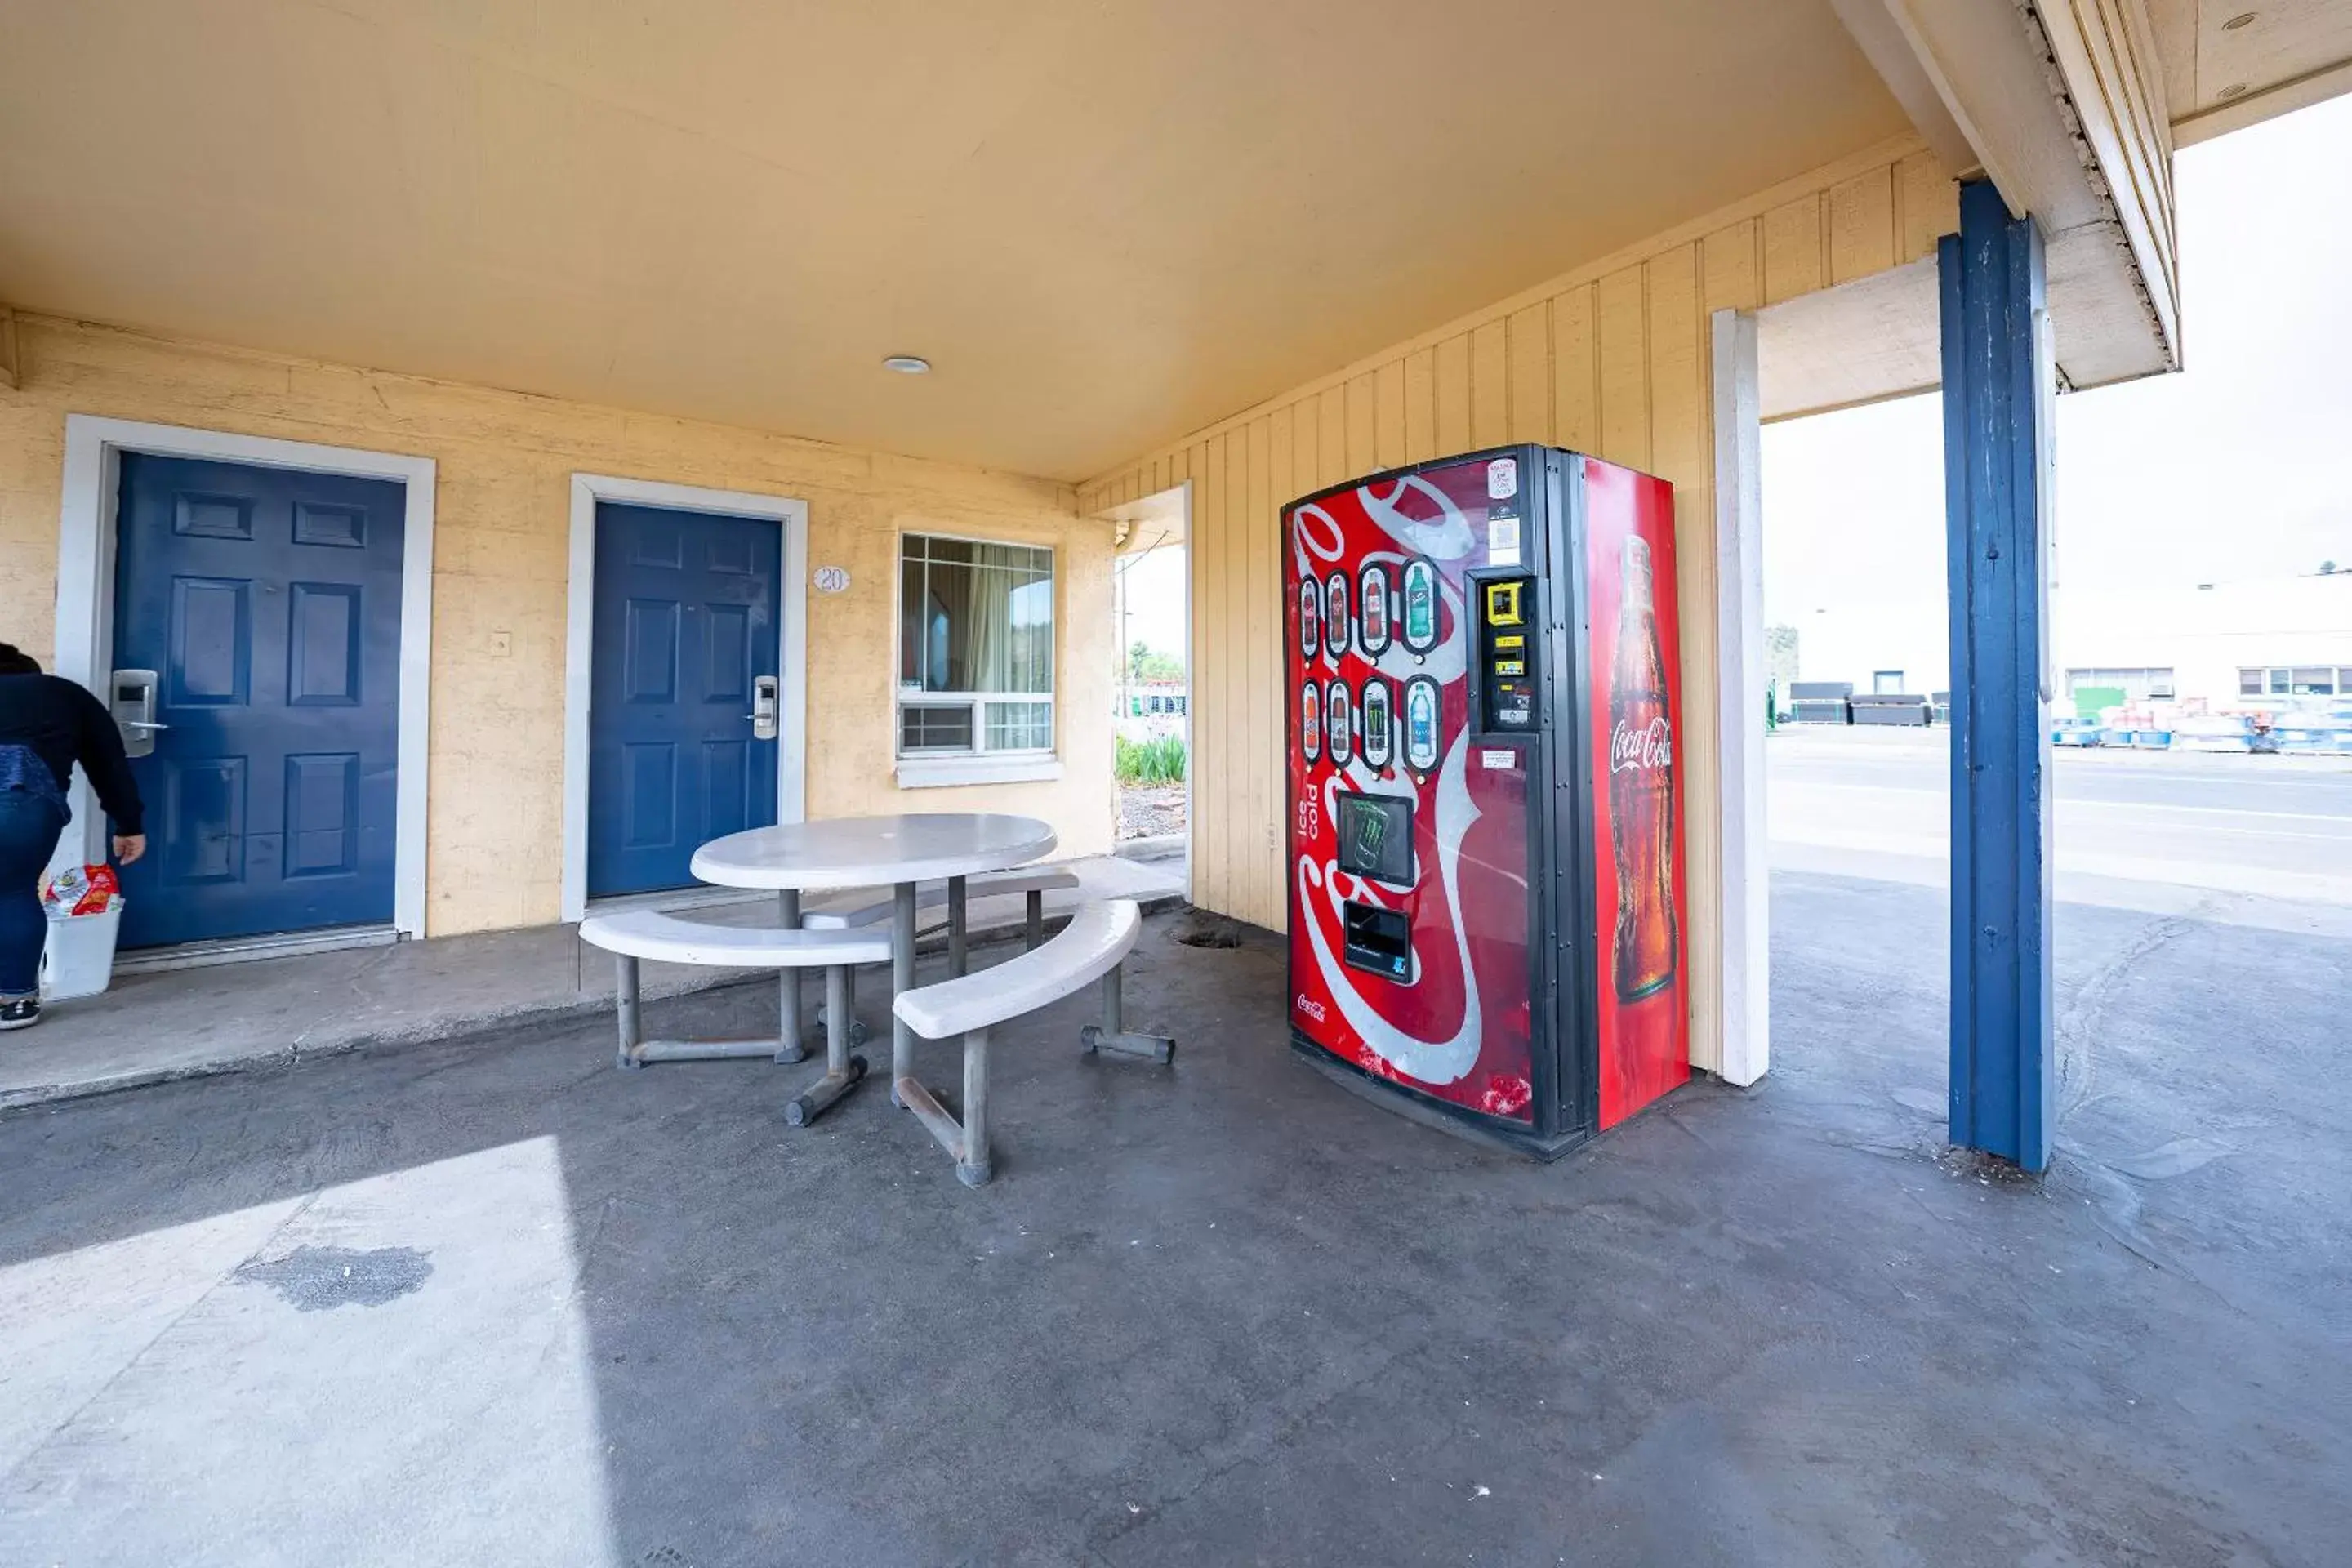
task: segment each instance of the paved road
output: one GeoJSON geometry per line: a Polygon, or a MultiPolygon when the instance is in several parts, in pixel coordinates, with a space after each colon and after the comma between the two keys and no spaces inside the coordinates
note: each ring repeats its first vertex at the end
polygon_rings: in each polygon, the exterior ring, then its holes
{"type": "MultiPolygon", "coordinates": [[[[2119,881],[2352,906],[2352,759],[2063,750],[2054,753],[2056,868],[2062,894],[2093,884],[2119,881]]],[[[1791,868],[1892,874],[1906,880],[1942,880],[1948,850],[1948,766],[1945,731],[1790,729],[1775,733],[1768,745],[1769,822],[1775,864],[1791,868]]]]}

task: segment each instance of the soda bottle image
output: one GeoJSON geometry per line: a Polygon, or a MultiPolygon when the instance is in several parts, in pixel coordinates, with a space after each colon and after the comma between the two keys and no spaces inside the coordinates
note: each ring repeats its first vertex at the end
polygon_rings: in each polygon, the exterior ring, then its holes
{"type": "Polygon", "coordinates": [[[1367,681],[1360,700],[1363,738],[1362,753],[1367,763],[1377,768],[1385,768],[1392,758],[1391,689],[1385,680],[1375,678],[1367,681]]]}
{"type": "Polygon", "coordinates": [[[1679,940],[1672,889],[1675,804],[1672,741],[1665,678],[1654,611],[1650,549],[1638,536],[1626,538],[1620,556],[1620,605],[1611,678],[1610,798],[1618,894],[1614,947],[1614,984],[1619,999],[1633,1002],[1671,985],[1677,970],[1679,940]]]}
{"type": "Polygon", "coordinates": [[[1406,690],[1405,750],[1407,766],[1424,773],[1435,767],[1439,750],[1439,705],[1437,683],[1424,677],[1409,681],[1406,690]]]}
{"type": "Polygon", "coordinates": [[[1319,642],[1318,628],[1320,596],[1317,584],[1310,579],[1301,583],[1299,596],[1299,645],[1302,657],[1311,658],[1317,653],[1319,642]]]}
{"type": "Polygon", "coordinates": [[[1328,647],[1335,656],[1344,652],[1348,647],[1349,620],[1348,593],[1348,577],[1342,573],[1335,572],[1328,577],[1325,633],[1328,647]]]}
{"type": "Polygon", "coordinates": [[[1426,561],[1414,560],[1405,567],[1403,599],[1403,641],[1415,651],[1425,651],[1436,643],[1438,636],[1437,590],[1433,567],[1426,561]]]}
{"type": "Polygon", "coordinates": [[[1322,731],[1321,705],[1321,689],[1318,684],[1310,679],[1302,687],[1300,697],[1300,739],[1304,754],[1310,763],[1320,756],[1322,731]]]}
{"type": "Polygon", "coordinates": [[[1336,680],[1331,683],[1326,705],[1326,716],[1328,728],[1328,753],[1335,765],[1342,765],[1349,762],[1352,749],[1350,690],[1344,681],[1336,680]]]}
{"type": "Polygon", "coordinates": [[[1378,654],[1385,649],[1390,640],[1388,592],[1389,584],[1386,568],[1376,564],[1366,566],[1361,573],[1357,616],[1358,641],[1366,654],[1378,654]]]}

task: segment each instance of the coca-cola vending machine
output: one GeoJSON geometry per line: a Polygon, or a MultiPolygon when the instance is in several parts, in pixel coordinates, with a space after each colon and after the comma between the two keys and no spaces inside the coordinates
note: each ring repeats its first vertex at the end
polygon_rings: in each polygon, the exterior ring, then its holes
{"type": "Polygon", "coordinates": [[[1294,1046],[1318,1066],[1417,1116],[1549,1157],[1631,1115],[1688,1079],[1673,490],[1665,481],[1570,451],[1521,446],[1447,458],[1355,480],[1284,508],[1291,1020],[1294,1046]]]}

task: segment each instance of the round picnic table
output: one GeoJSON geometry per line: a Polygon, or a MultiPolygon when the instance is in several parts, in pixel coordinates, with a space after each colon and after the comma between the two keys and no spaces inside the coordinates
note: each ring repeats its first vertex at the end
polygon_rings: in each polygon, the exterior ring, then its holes
{"type": "MultiPolygon", "coordinates": [[[[1051,826],[1035,819],[1005,814],[940,813],[823,819],[747,830],[705,843],[693,855],[689,868],[694,877],[711,885],[777,891],[782,924],[798,929],[803,892],[887,886],[893,887],[892,995],[911,988],[914,978],[919,883],[944,879],[948,885],[952,967],[961,973],[961,916],[966,878],[1028,864],[1052,852],[1057,842],[1051,826]]],[[[914,1034],[893,1015],[892,1099],[898,1080],[911,1075],[914,1034]]],[[[787,970],[789,1026],[796,1041],[798,1026],[797,970],[787,970]]]]}

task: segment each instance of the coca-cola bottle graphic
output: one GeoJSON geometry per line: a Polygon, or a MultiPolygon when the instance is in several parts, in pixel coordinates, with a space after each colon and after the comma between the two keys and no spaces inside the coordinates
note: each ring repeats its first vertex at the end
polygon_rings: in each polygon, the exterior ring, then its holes
{"type": "Polygon", "coordinates": [[[1679,942],[1673,896],[1674,792],[1672,740],[1665,677],[1654,610],[1650,551],[1644,540],[1628,536],[1622,551],[1620,606],[1611,680],[1610,795],[1618,891],[1614,949],[1614,984],[1619,999],[1631,1002],[1669,987],[1676,974],[1679,942]]]}

